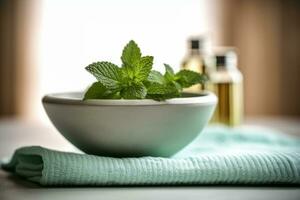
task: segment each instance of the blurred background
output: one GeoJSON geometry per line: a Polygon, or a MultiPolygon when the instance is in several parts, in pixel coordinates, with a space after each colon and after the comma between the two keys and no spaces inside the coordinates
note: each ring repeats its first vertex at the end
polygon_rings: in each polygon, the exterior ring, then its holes
{"type": "Polygon", "coordinates": [[[180,64],[186,52],[186,41],[190,36],[204,34],[209,36],[214,46],[234,46],[238,48],[239,61],[238,66],[244,77],[245,116],[283,116],[300,117],[300,1],[294,0],[156,0],[149,1],[141,0],[0,0],[0,118],[16,117],[26,120],[47,121],[40,101],[42,96],[47,93],[69,91],[83,90],[95,79],[83,69],[86,65],[98,60],[109,60],[119,65],[122,48],[130,39],[134,39],[140,46],[144,54],[153,55],[155,59],[154,68],[162,72],[164,62],[171,64],[176,70],[180,69],[180,64]]]}

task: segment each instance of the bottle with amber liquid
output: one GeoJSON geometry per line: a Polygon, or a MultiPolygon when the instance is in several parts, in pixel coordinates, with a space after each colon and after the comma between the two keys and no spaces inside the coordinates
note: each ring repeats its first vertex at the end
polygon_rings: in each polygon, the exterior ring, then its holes
{"type": "MultiPolygon", "coordinates": [[[[181,67],[183,69],[191,70],[197,72],[201,74],[206,74],[206,71],[209,54],[209,41],[204,37],[193,37],[188,40],[188,49],[187,53],[182,62],[181,67]]],[[[184,89],[185,92],[195,92],[197,93],[202,91],[205,89],[205,85],[201,84],[202,85],[198,84],[193,86],[189,88],[184,89]]]]}
{"type": "Polygon", "coordinates": [[[211,121],[211,123],[221,123],[230,126],[235,126],[241,124],[243,116],[243,77],[241,73],[237,67],[237,55],[234,49],[224,49],[220,51],[215,54],[215,69],[209,73],[209,81],[207,85],[207,89],[215,93],[218,98],[218,103],[215,112],[211,121]]]}

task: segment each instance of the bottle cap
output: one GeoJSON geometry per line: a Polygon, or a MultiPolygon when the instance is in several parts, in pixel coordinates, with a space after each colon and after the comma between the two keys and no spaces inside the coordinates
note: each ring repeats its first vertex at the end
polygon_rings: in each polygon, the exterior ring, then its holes
{"type": "Polygon", "coordinates": [[[189,49],[194,50],[198,50],[203,53],[209,53],[210,51],[210,41],[208,37],[203,36],[200,36],[196,37],[190,37],[192,38],[188,39],[188,43],[189,49]]]}
{"type": "Polygon", "coordinates": [[[215,54],[215,60],[216,68],[219,69],[217,68],[235,69],[237,66],[237,55],[235,49],[230,47],[221,47],[223,48],[219,48],[219,49],[215,54]]]}
{"type": "Polygon", "coordinates": [[[226,64],[226,56],[224,55],[217,55],[215,56],[216,60],[216,65],[217,67],[221,66],[225,66],[226,64]]]}
{"type": "Polygon", "coordinates": [[[199,49],[199,40],[195,39],[191,39],[190,42],[191,49],[199,49]]]}

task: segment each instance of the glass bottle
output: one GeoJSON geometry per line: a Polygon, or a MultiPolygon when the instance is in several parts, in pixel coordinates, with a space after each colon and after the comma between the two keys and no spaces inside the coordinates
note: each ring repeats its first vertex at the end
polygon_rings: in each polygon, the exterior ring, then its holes
{"type": "Polygon", "coordinates": [[[215,69],[209,73],[209,82],[207,85],[207,90],[213,91],[218,98],[218,103],[215,112],[211,121],[213,123],[220,123],[225,124],[229,126],[234,126],[238,125],[242,122],[243,116],[243,77],[241,73],[237,67],[237,54],[233,48],[226,48],[215,54],[215,69]]]}
{"type": "MultiPolygon", "coordinates": [[[[207,38],[203,37],[193,37],[188,40],[188,49],[187,53],[182,62],[181,67],[182,69],[186,69],[191,70],[197,72],[201,74],[206,74],[206,71],[207,59],[209,55],[209,42],[207,38]]],[[[185,92],[200,92],[204,90],[205,86],[202,84],[198,84],[188,88],[184,89],[185,92]]]]}

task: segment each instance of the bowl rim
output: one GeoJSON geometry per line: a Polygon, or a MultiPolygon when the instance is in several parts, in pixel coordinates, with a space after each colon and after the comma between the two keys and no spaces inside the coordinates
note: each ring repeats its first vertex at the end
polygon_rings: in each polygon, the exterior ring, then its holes
{"type": "Polygon", "coordinates": [[[69,92],[53,93],[45,95],[42,99],[42,104],[59,104],[76,105],[99,106],[137,106],[144,105],[142,106],[150,105],[148,106],[159,105],[191,105],[189,104],[213,105],[217,103],[217,98],[214,93],[207,91],[203,91],[205,92],[198,93],[184,92],[185,94],[194,95],[190,97],[184,97],[174,98],[168,99],[164,101],[157,101],[150,99],[94,99],[82,100],[82,96],[80,99],[78,96],[83,95],[83,92],[69,92]]]}

